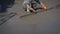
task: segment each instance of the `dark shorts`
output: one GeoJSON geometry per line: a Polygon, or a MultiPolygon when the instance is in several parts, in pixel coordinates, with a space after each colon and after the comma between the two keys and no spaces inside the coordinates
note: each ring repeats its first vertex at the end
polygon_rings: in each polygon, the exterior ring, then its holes
{"type": "Polygon", "coordinates": [[[38,0],[32,0],[35,1],[39,4],[40,4],[40,1],[38,0]]]}
{"type": "MultiPolygon", "coordinates": [[[[34,10],[43,9],[39,7],[38,9],[36,6],[38,5],[36,3],[31,3],[31,6],[34,10]],[[35,6],[37,8],[34,8],[35,6]]],[[[38,3],[39,5],[40,3],[40,1],[38,0],[33,0],[32,2],[34,1],[38,3]]]]}

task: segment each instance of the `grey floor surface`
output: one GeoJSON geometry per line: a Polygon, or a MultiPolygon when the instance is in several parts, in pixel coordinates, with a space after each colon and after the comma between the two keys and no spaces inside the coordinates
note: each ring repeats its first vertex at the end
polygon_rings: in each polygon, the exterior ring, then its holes
{"type": "Polygon", "coordinates": [[[24,17],[23,19],[19,18],[22,15],[24,14],[23,11],[21,7],[22,7],[22,2],[23,2],[23,0],[16,0],[14,6],[12,8],[8,8],[8,12],[16,12],[17,13],[17,15],[9,19],[9,20],[0,26],[0,34],[60,34],[60,6],[57,6],[58,5],[60,4],[60,0],[41,0],[43,3],[46,3],[47,6],[47,8],[55,7],[55,8],[52,9],[51,10],[49,10],[46,12],[46,11],[42,12],[42,13],[39,13],[35,15],[31,15],[32,16],[24,17]],[[56,6],[56,7],[55,6],[56,6]]]}

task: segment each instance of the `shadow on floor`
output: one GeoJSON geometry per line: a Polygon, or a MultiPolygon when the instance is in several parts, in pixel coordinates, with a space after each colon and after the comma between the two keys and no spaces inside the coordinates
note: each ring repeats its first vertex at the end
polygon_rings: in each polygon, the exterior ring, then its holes
{"type": "Polygon", "coordinates": [[[0,13],[2,13],[7,12],[7,8],[11,8],[14,4],[14,1],[16,0],[0,0],[0,13]]]}

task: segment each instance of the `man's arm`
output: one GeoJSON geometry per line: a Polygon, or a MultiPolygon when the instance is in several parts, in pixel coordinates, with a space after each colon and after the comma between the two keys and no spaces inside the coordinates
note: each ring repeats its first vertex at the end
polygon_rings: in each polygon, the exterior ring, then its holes
{"type": "Polygon", "coordinates": [[[34,12],[36,11],[31,7],[28,9],[34,12]]]}
{"type": "Polygon", "coordinates": [[[41,5],[44,10],[48,9],[47,8],[45,4],[41,2],[41,5]]]}

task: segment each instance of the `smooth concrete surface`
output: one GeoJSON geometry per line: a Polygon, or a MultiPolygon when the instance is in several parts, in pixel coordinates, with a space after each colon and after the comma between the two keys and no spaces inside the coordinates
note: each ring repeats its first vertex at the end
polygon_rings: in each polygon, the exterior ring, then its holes
{"type": "MultiPolygon", "coordinates": [[[[60,6],[57,6],[57,7],[50,10],[47,10],[47,12],[45,11],[41,13],[38,13],[38,14],[25,17],[22,19],[19,17],[22,15],[24,15],[22,7],[23,0],[16,0],[14,6],[12,8],[8,8],[8,12],[16,12],[17,14],[17,15],[7,21],[7,22],[0,26],[0,34],[60,34],[60,6]]],[[[47,8],[50,8],[55,6],[59,4],[60,4],[60,0],[39,0],[41,1],[47,5],[47,8]]]]}

